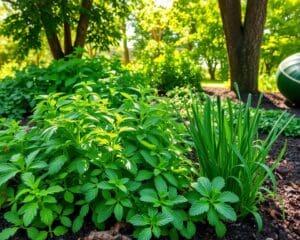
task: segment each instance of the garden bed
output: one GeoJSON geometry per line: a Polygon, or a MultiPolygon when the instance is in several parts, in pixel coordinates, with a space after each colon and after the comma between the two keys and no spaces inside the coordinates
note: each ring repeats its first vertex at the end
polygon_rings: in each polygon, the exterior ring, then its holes
{"type": "MultiPolygon", "coordinates": [[[[288,140],[288,147],[282,161],[276,170],[276,174],[279,197],[276,201],[270,198],[262,203],[260,207],[260,212],[262,216],[264,225],[262,232],[258,233],[255,221],[252,217],[248,217],[242,221],[236,222],[228,225],[227,234],[225,239],[229,240],[234,239],[278,239],[282,240],[291,239],[300,239],[300,214],[298,207],[300,204],[300,156],[300,138],[282,136],[278,139],[270,153],[268,161],[272,162],[279,152],[285,141],[288,140]]],[[[128,225],[121,225],[122,228],[120,232],[124,232],[124,237],[111,236],[118,231],[119,224],[112,232],[101,232],[107,234],[105,237],[100,237],[100,234],[90,233],[96,229],[88,218],[83,227],[77,234],[69,234],[56,238],[56,240],[75,240],[80,239],[89,240],[93,240],[127,239],[126,234],[129,236],[131,229],[128,225]]],[[[286,109],[291,113],[300,116],[300,108],[291,108],[285,104],[284,99],[280,94],[265,94],[262,103],[262,108],[271,109],[286,109]]],[[[204,239],[208,240],[217,239],[213,228],[207,225],[197,225],[197,235],[192,239],[204,239]]],[[[236,99],[234,92],[221,89],[205,89],[208,94],[215,95],[228,96],[233,99],[236,99]]],[[[19,240],[26,240],[25,232],[19,231],[18,234],[10,239],[19,240]]],[[[8,226],[1,213],[0,216],[0,230],[8,226]]],[[[111,222],[111,227],[115,224],[111,222]]],[[[264,138],[264,134],[260,137],[264,138]]]]}

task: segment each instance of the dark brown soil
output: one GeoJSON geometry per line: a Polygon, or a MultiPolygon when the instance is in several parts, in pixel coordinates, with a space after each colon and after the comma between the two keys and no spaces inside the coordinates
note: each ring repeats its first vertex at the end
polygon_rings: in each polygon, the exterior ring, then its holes
{"type": "MultiPolygon", "coordinates": [[[[227,226],[227,236],[223,239],[230,240],[300,240],[300,138],[285,137],[281,136],[275,144],[270,154],[268,161],[271,162],[275,159],[284,143],[287,139],[288,145],[287,150],[282,161],[276,171],[278,200],[269,198],[260,205],[260,210],[263,220],[263,231],[258,233],[254,219],[250,216],[236,223],[229,223],[227,226]]],[[[92,232],[96,229],[90,222],[86,222],[84,227],[78,235],[68,234],[55,240],[75,240],[79,239],[90,240],[131,239],[125,236],[115,235],[110,231],[99,233],[92,232]]],[[[284,109],[300,117],[300,108],[295,107],[285,101],[284,97],[280,93],[273,94],[264,94],[261,107],[268,109],[284,109]]],[[[197,240],[213,240],[217,239],[213,229],[209,226],[205,225],[199,225],[196,236],[192,239],[197,240]]],[[[235,94],[231,91],[220,89],[205,88],[206,92],[211,95],[215,95],[226,96],[236,100],[235,94]]],[[[6,228],[7,224],[3,219],[3,217],[0,213],[0,229],[6,228]]],[[[28,240],[23,233],[11,239],[16,240],[28,240]]]]}

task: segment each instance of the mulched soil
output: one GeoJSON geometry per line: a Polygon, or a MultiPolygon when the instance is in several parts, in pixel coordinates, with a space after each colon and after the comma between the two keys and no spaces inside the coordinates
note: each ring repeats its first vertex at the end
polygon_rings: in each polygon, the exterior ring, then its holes
{"type": "MultiPolygon", "coordinates": [[[[254,219],[250,216],[238,222],[227,225],[227,236],[223,239],[230,240],[300,240],[300,138],[287,137],[281,136],[275,144],[267,161],[271,162],[275,159],[284,143],[287,139],[288,145],[287,150],[282,161],[276,171],[278,200],[269,198],[260,205],[260,212],[262,216],[264,226],[262,232],[258,233],[254,219]]],[[[58,240],[122,240],[131,239],[128,235],[128,230],[127,225],[117,224],[110,230],[102,232],[94,232],[95,229],[91,222],[86,222],[84,227],[76,236],[71,234],[55,239],[58,240]]],[[[284,109],[300,117],[300,107],[296,107],[285,101],[284,97],[278,93],[266,93],[263,98],[261,107],[267,109],[284,109]]],[[[209,226],[205,225],[198,225],[197,233],[193,240],[213,240],[217,239],[213,229],[209,226]]],[[[232,91],[221,89],[205,88],[206,93],[213,95],[218,95],[236,100],[236,96],[232,91]]],[[[11,238],[14,240],[28,240],[23,233],[11,238]]],[[[0,213],[0,229],[7,227],[7,224],[0,213]]],[[[257,99],[256,95],[253,99],[257,99]]]]}

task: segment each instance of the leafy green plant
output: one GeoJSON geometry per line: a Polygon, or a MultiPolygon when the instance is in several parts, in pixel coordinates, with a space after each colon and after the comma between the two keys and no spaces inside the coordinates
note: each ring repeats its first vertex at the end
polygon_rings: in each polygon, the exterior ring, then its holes
{"type": "MultiPolygon", "coordinates": [[[[1,196],[1,206],[19,217],[19,221],[12,222],[12,228],[3,230],[0,234],[6,238],[15,234],[18,229],[25,229],[29,238],[34,239],[44,239],[48,237],[60,235],[70,230],[77,232],[82,228],[85,218],[90,215],[94,223],[99,229],[104,228],[106,223],[111,220],[122,221],[136,214],[146,214],[151,203],[142,202],[136,193],[148,189],[157,190],[158,182],[163,182],[172,194],[160,197],[168,202],[163,206],[175,212],[175,202],[186,202],[180,192],[189,186],[189,180],[192,176],[190,161],[183,155],[187,146],[184,139],[186,132],[184,125],[178,123],[173,110],[164,100],[154,97],[152,89],[143,89],[125,88],[120,93],[116,88],[114,93],[122,97],[118,100],[120,104],[113,103],[114,99],[113,95],[106,96],[93,91],[94,85],[90,82],[83,82],[76,85],[73,94],[57,93],[41,96],[33,114],[30,126],[20,127],[18,122],[5,120],[1,121],[0,130],[1,148],[6,150],[1,152],[0,168],[1,190],[7,193],[1,196]]],[[[166,229],[173,228],[168,223],[166,229]]],[[[161,211],[161,206],[154,207],[161,211]]]]}
{"type": "MultiPolygon", "coordinates": [[[[176,87],[180,87],[190,85],[194,87],[199,90],[202,88],[200,82],[202,78],[202,73],[200,67],[196,65],[187,52],[174,50],[174,47],[171,47],[165,44],[161,44],[159,48],[158,46],[148,48],[145,50],[143,50],[140,66],[142,72],[151,80],[150,83],[151,86],[157,88],[161,93],[165,93],[170,90],[176,87]]],[[[133,67],[137,67],[137,65],[133,67]]]]}
{"type": "MultiPolygon", "coordinates": [[[[259,126],[259,128],[260,132],[264,133],[268,133],[272,128],[277,119],[279,118],[282,113],[282,111],[278,110],[267,110],[261,109],[261,120],[259,126]]],[[[298,117],[294,117],[290,122],[284,129],[283,134],[286,136],[299,137],[300,135],[300,118],[298,117]]],[[[285,112],[279,123],[278,121],[278,126],[279,128],[283,128],[285,124],[292,116],[289,112],[285,112]]]]}
{"type": "Polygon", "coordinates": [[[0,116],[8,118],[20,119],[32,114],[33,109],[37,103],[36,96],[57,92],[74,93],[76,89],[72,86],[87,82],[86,87],[92,86],[94,90],[104,98],[109,99],[110,104],[114,106],[118,106],[123,102],[119,100],[122,96],[118,95],[121,89],[131,87],[146,82],[144,77],[140,74],[136,72],[131,72],[122,67],[120,61],[116,59],[110,60],[102,57],[87,59],[80,59],[70,55],[68,61],[63,60],[53,61],[49,66],[41,68],[33,65],[25,68],[16,72],[14,77],[6,77],[0,81],[0,116]]]}
{"type": "Polygon", "coordinates": [[[259,196],[262,190],[263,185],[267,179],[270,179],[275,190],[276,184],[274,175],[272,172],[278,164],[286,148],[285,144],[278,157],[271,166],[266,166],[266,158],[273,144],[280,135],[292,120],[292,117],[288,118],[284,125],[279,125],[286,113],[281,114],[264,140],[260,140],[258,137],[259,124],[261,119],[261,114],[258,107],[251,111],[251,96],[245,105],[241,103],[235,105],[235,110],[231,101],[227,100],[225,106],[219,98],[212,100],[207,96],[204,106],[200,100],[194,99],[191,110],[188,114],[189,125],[187,125],[191,135],[196,151],[199,164],[199,175],[213,179],[218,176],[224,178],[226,183],[226,189],[236,194],[240,200],[234,207],[239,216],[242,217],[250,213],[254,214],[260,230],[261,228],[261,220],[256,207],[259,201],[259,196]]]}
{"type": "Polygon", "coordinates": [[[168,215],[163,213],[159,213],[157,209],[149,208],[147,213],[145,213],[141,215],[135,215],[130,218],[129,221],[131,223],[138,228],[135,230],[134,235],[138,240],[150,240],[152,237],[153,234],[158,239],[161,235],[163,230],[161,228],[168,224],[174,219],[168,215]]]}
{"type": "Polygon", "coordinates": [[[223,237],[226,232],[226,228],[222,221],[225,220],[236,221],[237,217],[235,210],[227,203],[235,203],[239,201],[238,196],[231,192],[227,191],[220,191],[224,188],[225,184],[224,179],[220,177],[216,177],[210,182],[208,178],[204,177],[200,177],[196,183],[192,183],[192,187],[197,191],[190,195],[192,207],[188,210],[190,215],[195,216],[205,214],[210,225],[214,226],[218,237],[223,237]]]}

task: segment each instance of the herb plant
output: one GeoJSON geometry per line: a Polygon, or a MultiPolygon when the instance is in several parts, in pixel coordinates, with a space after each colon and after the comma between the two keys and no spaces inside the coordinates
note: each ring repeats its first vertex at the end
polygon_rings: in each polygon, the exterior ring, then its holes
{"type": "Polygon", "coordinates": [[[208,178],[204,177],[200,177],[197,182],[193,183],[192,187],[197,191],[190,195],[192,205],[189,211],[189,215],[193,216],[205,214],[210,225],[214,226],[218,237],[223,237],[226,232],[226,228],[222,221],[225,220],[236,221],[237,217],[235,210],[227,203],[235,203],[239,201],[239,198],[234,193],[227,191],[220,191],[225,187],[225,182],[223,178],[219,177],[214,178],[211,183],[208,178]]]}
{"type": "MultiPolygon", "coordinates": [[[[174,112],[162,99],[156,100],[151,89],[143,89],[123,88],[121,93],[116,88],[114,94],[120,95],[119,104],[111,102],[114,98],[93,91],[94,85],[86,81],[75,86],[74,94],[57,93],[41,96],[35,110],[29,127],[21,127],[17,122],[2,120],[0,128],[1,147],[6,151],[1,151],[0,190],[7,193],[1,196],[1,209],[8,209],[5,216],[8,221],[12,223],[12,227],[4,230],[0,233],[3,240],[12,236],[20,229],[27,232],[28,237],[32,239],[45,239],[49,237],[62,235],[71,230],[75,233],[82,228],[85,218],[90,215],[96,227],[103,229],[108,220],[123,221],[137,214],[148,214],[148,206],[153,208],[161,218],[170,212],[181,213],[173,207],[185,204],[187,200],[179,193],[189,186],[191,162],[183,155],[186,147],[184,126],[177,122],[174,112]],[[163,204],[143,202],[137,193],[150,190],[160,195],[163,204]],[[163,183],[170,192],[167,196],[163,196],[159,183],[163,183]],[[170,211],[162,211],[162,207],[170,211]],[[13,220],[10,215],[17,216],[13,220]]],[[[173,228],[166,220],[160,220],[158,224],[163,225],[165,230],[173,228]]],[[[151,234],[159,234],[154,230],[151,234]]]]}
{"type": "Polygon", "coordinates": [[[258,139],[258,133],[261,116],[258,106],[254,111],[251,111],[251,96],[245,105],[241,103],[235,105],[235,110],[231,101],[227,100],[224,107],[219,97],[215,101],[207,97],[204,105],[200,105],[201,101],[195,98],[191,110],[188,114],[189,125],[187,125],[191,135],[196,151],[199,164],[199,175],[212,179],[218,176],[224,178],[226,185],[226,189],[236,194],[240,200],[234,207],[240,218],[252,212],[256,219],[260,230],[261,228],[261,220],[256,207],[259,201],[259,197],[264,183],[269,178],[273,184],[273,190],[276,185],[274,174],[272,172],[278,164],[284,153],[286,145],[283,148],[276,161],[270,167],[266,165],[266,158],[273,144],[280,135],[292,120],[292,117],[288,118],[284,125],[279,125],[286,113],[281,114],[264,140],[258,139]]]}

